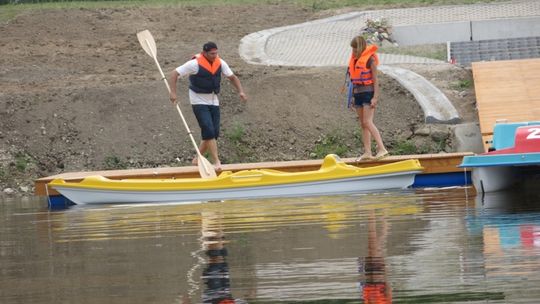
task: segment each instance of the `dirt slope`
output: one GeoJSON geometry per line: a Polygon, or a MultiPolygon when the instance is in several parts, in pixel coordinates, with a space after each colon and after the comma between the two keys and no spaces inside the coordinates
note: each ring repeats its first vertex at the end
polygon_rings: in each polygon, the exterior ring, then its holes
{"type": "MultiPolygon", "coordinates": [[[[345,69],[327,68],[300,68],[251,66],[242,61],[237,50],[240,39],[249,33],[273,27],[298,23],[321,17],[313,12],[293,6],[267,5],[199,8],[158,8],[43,10],[22,15],[0,26],[0,186],[0,190],[9,187],[31,191],[34,178],[67,171],[130,167],[177,166],[188,165],[194,153],[178,115],[168,101],[166,89],[151,58],[143,52],[134,34],[148,28],[155,37],[158,48],[158,58],[166,74],[200,50],[201,45],[209,39],[218,43],[221,55],[231,66],[242,82],[250,99],[246,105],[240,101],[231,85],[226,81],[221,95],[222,113],[222,136],[219,143],[223,163],[302,159],[316,157],[332,144],[332,139],[338,138],[345,147],[340,149],[342,156],[351,157],[360,154],[360,142],[355,114],[346,110],[341,89],[345,69]]],[[[376,115],[376,122],[391,150],[405,139],[415,140],[414,131],[422,126],[423,115],[414,98],[395,81],[383,75],[381,105],[376,115]]],[[[435,71],[419,66],[416,71],[439,83],[469,121],[474,99],[471,92],[459,93],[449,84],[456,79],[470,79],[470,72],[453,67],[450,71],[435,71]]],[[[178,84],[181,107],[198,139],[198,129],[187,100],[187,86],[185,81],[178,84]]],[[[450,141],[428,146],[424,137],[422,150],[452,149],[450,141]]]]}

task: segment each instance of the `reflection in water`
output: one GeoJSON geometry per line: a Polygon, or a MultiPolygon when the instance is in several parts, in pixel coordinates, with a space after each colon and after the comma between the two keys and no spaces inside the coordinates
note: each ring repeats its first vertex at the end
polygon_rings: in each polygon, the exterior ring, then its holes
{"type": "Polygon", "coordinates": [[[0,303],[223,303],[267,304],[272,303],[455,303],[473,301],[484,303],[535,303],[540,295],[540,197],[534,193],[495,193],[481,198],[468,195],[467,188],[410,190],[356,195],[238,201],[192,205],[117,205],[81,208],[76,206],[67,210],[50,212],[44,202],[14,201],[0,203],[0,303]]]}
{"type": "MultiPolygon", "coordinates": [[[[227,259],[228,251],[225,245],[227,244],[223,224],[223,216],[221,212],[211,211],[203,211],[201,214],[201,242],[202,250],[195,251],[195,256],[202,253],[205,257],[202,262],[204,264],[201,276],[202,288],[201,301],[205,304],[238,304],[247,302],[241,299],[236,299],[232,296],[229,267],[227,259]]],[[[193,296],[193,291],[182,297],[181,304],[191,304],[192,302],[189,296],[193,296]]],[[[194,288],[198,290],[198,284],[196,281],[194,288]]],[[[193,274],[190,270],[190,279],[193,274]]],[[[193,269],[198,268],[195,264],[193,269]]]]}
{"type": "Polygon", "coordinates": [[[481,235],[483,240],[483,251],[486,276],[509,281],[521,281],[529,276],[533,272],[540,272],[540,261],[538,257],[540,250],[540,217],[539,206],[540,198],[538,193],[526,193],[519,191],[504,191],[506,192],[487,193],[476,197],[477,207],[473,215],[467,218],[468,231],[472,234],[481,235]]]}
{"type": "Polygon", "coordinates": [[[381,232],[377,234],[377,224],[374,210],[371,210],[368,219],[368,239],[367,243],[368,249],[368,255],[363,258],[359,258],[359,271],[363,276],[363,281],[361,280],[360,285],[362,289],[362,298],[365,304],[377,304],[392,303],[392,298],[391,287],[387,280],[387,273],[385,259],[385,248],[389,226],[389,224],[385,217],[381,217],[382,227],[381,232]]]}
{"type": "Polygon", "coordinates": [[[214,212],[202,212],[202,243],[207,260],[207,264],[202,273],[202,279],[205,285],[202,296],[202,302],[206,304],[226,304],[237,303],[232,296],[230,288],[230,279],[229,268],[227,262],[227,250],[225,247],[225,237],[221,220],[221,215],[214,212]]]}

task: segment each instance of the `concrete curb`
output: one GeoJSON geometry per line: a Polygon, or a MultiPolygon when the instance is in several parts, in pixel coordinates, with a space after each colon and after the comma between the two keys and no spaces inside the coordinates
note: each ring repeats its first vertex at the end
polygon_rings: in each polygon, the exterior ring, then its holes
{"type": "Polygon", "coordinates": [[[430,82],[423,77],[409,70],[393,66],[384,65],[380,65],[378,70],[395,79],[412,93],[424,112],[426,123],[438,123],[455,124],[461,122],[458,112],[446,96],[436,87],[430,82]]]}

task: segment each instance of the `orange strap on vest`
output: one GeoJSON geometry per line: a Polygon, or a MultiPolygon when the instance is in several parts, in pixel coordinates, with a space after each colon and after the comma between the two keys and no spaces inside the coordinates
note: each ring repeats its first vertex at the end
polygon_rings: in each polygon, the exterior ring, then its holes
{"type": "Polygon", "coordinates": [[[208,71],[214,76],[219,69],[221,65],[221,61],[219,57],[216,58],[212,64],[201,54],[194,55],[199,65],[208,71]]]}
{"type": "Polygon", "coordinates": [[[377,49],[377,45],[368,45],[358,60],[355,57],[353,52],[350,57],[348,70],[351,82],[358,85],[373,85],[373,77],[371,68],[366,65],[371,57],[375,61],[375,65],[379,63],[378,57],[376,53],[377,49]]]}

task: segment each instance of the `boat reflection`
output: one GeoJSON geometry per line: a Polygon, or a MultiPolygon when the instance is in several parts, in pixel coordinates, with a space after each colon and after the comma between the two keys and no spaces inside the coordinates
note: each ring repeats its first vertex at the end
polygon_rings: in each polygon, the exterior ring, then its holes
{"type": "Polygon", "coordinates": [[[536,257],[540,248],[540,213],[535,205],[539,201],[539,194],[534,192],[510,191],[501,191],[491,193],[479,194],[476,198],[475,215],[467,217],[467,226],[470,234],[482,236],[486,276],[495,277],[507,280],[520,280],[540,270],[540,263],[536,257]],[[515,260],[514,256],[525,256],[526,258],[515,260]]]}
{"type": "Polygon", "coordinates": [[[484,238],[484,243],[486,250],[495,252],[506,249],[516,248],[527,249],[540,248],[540,213],[534,210],[538,209],[533,205],[539,201],[538,197],[533,194],[513,191],[500,191],[476,196],[476,215],[468,221],[470,231],[475,232],[481,231],[484,238]]]}

